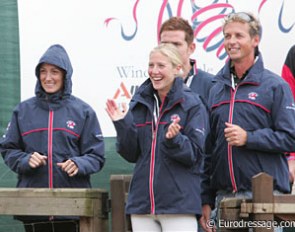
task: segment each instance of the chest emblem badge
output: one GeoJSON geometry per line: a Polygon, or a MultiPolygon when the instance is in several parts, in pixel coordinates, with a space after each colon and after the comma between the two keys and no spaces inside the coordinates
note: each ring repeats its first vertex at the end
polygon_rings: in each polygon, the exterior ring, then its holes
{"type": "Polygon", "coordinates": [[[70,120],[69,119],[66,123],[68,128],[73,129],[75,128],[76,124],[74,121],[70,120]]]}
{"type": "Polygon", "coordinates": [[[255,92],[251,92],[248,94],[248,98],[252,100],[256,100],[256,99],[258,96],[259,95],[255,92]]]}
{"type": "Polygon", "coordinates": [[[176,120],[181,118],[180,117],[178,114],[173,114],[170,119],[172,123],[173,122],[176,121],[176,120]]]}

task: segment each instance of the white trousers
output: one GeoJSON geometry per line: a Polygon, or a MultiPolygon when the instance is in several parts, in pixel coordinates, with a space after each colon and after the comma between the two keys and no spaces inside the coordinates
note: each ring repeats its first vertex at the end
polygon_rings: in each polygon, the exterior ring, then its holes
{"type": "Polygon", "coordinates": [[[131,215],[131,219],[132,229],[133,232],[173,232],[171,231],[178,232],[197,232],[198,230],[198,225],[196,217],[196,215],[188,214],[167,214],[153,215],[150,214],[146,215],[131,215]]]}

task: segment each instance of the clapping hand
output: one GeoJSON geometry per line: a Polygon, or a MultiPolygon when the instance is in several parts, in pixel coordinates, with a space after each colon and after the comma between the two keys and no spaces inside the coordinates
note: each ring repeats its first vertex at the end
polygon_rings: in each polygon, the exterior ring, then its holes
{"type": "Polygon", "coordinates": [[[32,168],[36,168],[47,164],[47,156],[45,156],[37,152],[33,152],[30,157],[29,162],[29,166],[32,168]]]}
{"type": "Polygon", "coordinates": [[[126,116],[127,112],[127,107],[126,103],[122,103],[122,108],[121,110],[113,99],[108,99],[106,103],[106,110],[109,116],[112,120],[113,121],[117,121],[124,118],[126,116]]]}
{"type": "Polygon", "coordinates": [[[169,126],[167,131],[166,136],[167,139],[171,139],[175,137],[179,132],[181,128],[181,126],[179,124],[180,118],[176,118],[169,126]]]}

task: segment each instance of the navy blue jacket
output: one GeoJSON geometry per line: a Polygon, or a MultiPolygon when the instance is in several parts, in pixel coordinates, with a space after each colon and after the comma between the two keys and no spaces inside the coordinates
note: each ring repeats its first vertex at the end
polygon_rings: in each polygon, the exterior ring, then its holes
{"type": "Polygon", "coordinates": [[[198,95],[192,92],[188,87],[184,85],[182,78],[176,78],[172,88],[161,105],[159,118],[156,124],[153,119],[154,91],[151,83],[149,79],[140,87],[134,96],[131,101],[129,110],[124,119],[114,122],[117,133],[117,150],[127,161],[136,163],[130,187],[126,209],[127,214],[201,214],[200,183],[200,165],[204,151],[205,139],[207,134],[208,124],[208,116],[205,108],[198,95]],[[178,116],[180,119],[181,131],[177,136],[171,139],[166,139],[165,135],[168,127],[172,120],[178,116]]]}
{"type": "Polygon", "coordinates": [[[193,77],[190,86],[191,90],[196,93],[199,94],[202,99],[207,104],[209,97],[210,90],[213,84],[213,79],[214,75],[197,68],[196,63],[196,61],[191,59],[191,62],[192,68],[189,74],[187,75],[189,76],[193,75],[193,77]]]}
{"type": "Polygon", "coordinates": [[[82,188],[87,188],[91,187],[90,178],[90,174],[100,171],[104,164],[104,142],[99,123],[94,110],[87,104],[78,98],[71,95],[72,87],[72,81],[71,79],[73,70],[68,55],[62,46],[58,45],[52,45],[41,58],[36,68],[37,83],[35,90],[36,96],[19,103],[13,111],[12,118],[6,133],[1,140],[0,145],[0,150],[4,160],[11,170],[18,174],[18,180],[17,187],[82,188]],[[47,63],[55,65],[66,71],[66,75],[64,81],[64,90],[55,94],[46,94],[41,85],[39,78],[39,69],[41,63],[47,63]],[[70,177],[55,164],[64,161],[68,159],[73,160],[79,169],[77,175],[70,177]],[[30,155],[34,152],[38,152],[44,155],[48,156],[47,165],[32,169],[29,165],[29,161],[30,155]]]}
{"type": "Polygon", "coordinates": [[[232,85],[229,63],[224,66],[215,78],[216,82],[211,90],[209,99],[210,115],[210,125],[211,127],[208,145],[208,154],[205,164],[205,174],[202,180],[202,196],[203,204],[210,204],[213,208],[216,192],[217,190],[236,191],[251,190],[251,180],[253,176],[261,172],[269,173],[274,179],[274,189],[285,193],[289,191],[289,181],[288,166],[284,151],[295,151],[295,106],[289,86],[282,78],[275,74],[264,68],[262,57],[260,56],[245,78],[234,88],[232,85]],[[229,146],[224,136],[225,122],[229,122],[238,125],[247,131],[247,140],[246,145],[241,147],[229,146]]]}

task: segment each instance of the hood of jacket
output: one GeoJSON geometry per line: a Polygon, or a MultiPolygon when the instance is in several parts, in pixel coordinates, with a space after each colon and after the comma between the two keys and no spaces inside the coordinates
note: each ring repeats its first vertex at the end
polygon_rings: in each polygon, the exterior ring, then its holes
{"type": "Polygon", "coordinates": [[[62,98],[65,98],[70,96],[72,91],[72,81],[71,76],[72,78],[73,69],[68,55],[66,51],[61,45],[57,44],[50,46],[42,56],[39,61],[35,69],[35,74],[37,78],[37,81],[35,89],[35,93],[38,99],[39,98],[46,98],[51,100],[52,101],[58,100],[62,98]],[[46,63],[54,65],[64,70],[66,74],[65,73],[64,82],[64,87],[63,91],[53,94],[47,94],[44,90],[41,85],[40,78],[40,67],[42,63],[46,63]]]}

